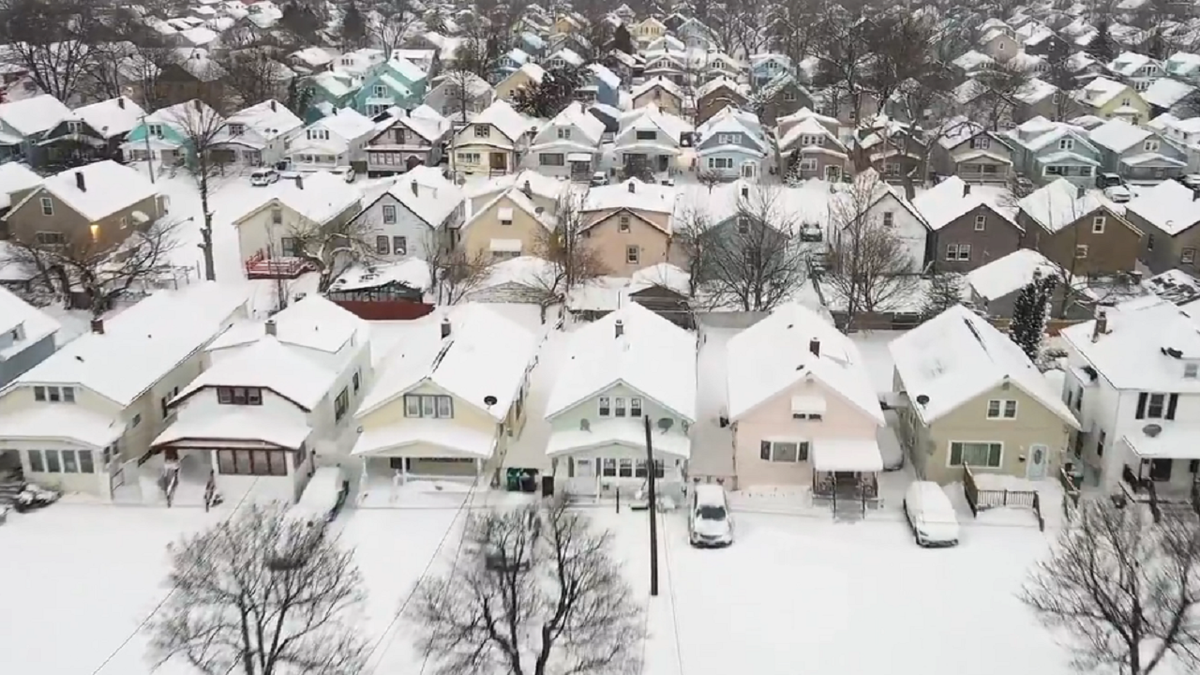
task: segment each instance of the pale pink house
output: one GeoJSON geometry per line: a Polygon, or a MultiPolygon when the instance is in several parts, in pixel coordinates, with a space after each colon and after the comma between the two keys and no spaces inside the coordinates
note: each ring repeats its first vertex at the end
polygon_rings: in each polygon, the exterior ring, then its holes
{"type": "Polygon", "coordinates": [[[876,433],[886,423],[862,358],[855,344],[822,315],[794,302],[776,309],[770,316],[732,338],[727,345],[728,418],[734,433],[734,468],[738,490],[762,486],[811,485],[815,496],[875,498],[877,473],[883,469],[876,433]]]}

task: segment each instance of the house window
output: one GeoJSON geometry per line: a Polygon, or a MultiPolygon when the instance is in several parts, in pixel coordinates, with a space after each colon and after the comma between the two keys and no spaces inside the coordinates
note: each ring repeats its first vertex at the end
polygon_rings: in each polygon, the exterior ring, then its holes
{"type": "Polygon", "coordinates": [[[1147,152],[1155,153],[1160,150],[1161,144],[1159,140],[1155,139],[1149,139],[1144,142],[1143,147],[1144,151],[1147,152]]]}
{"type": "Polygon", "coordinates": [[[349,393],[347,388],[343,388],[335,398],[335,422],[339,421],[347,414],[349,407],[349,393]]]}
{"type": "Polygon", "coordinates": [[[540,153],[538,156],[540,165],[545,166],[556,166],[560,167],[565,165],[565,155],[561,153],[540,153]]]}
{"type": "Polygon", "coordinates": [[[282,255],[285,257],[298,257],[301,253],[301,248],[298,239],[295,237],[281,237],[280,241],[281,243],[282,255]]]}
{"type": "Polygon", "coordinates": [[[36,243],[41,246],[63,246],[66,242],[66,238],[64,234],[60,232],[36,232],[36,243]]]}
{"type": "Polygon", "coordinates": [[[1002,444],[991,442],[951,442],[948,465],[952,467],[967,465],[981,467],[997,468],[1001,466],[1002,454],[1002,444]]]}
{"type": "Polygon", "coordinates": [[[1104,448],[1106,440],[1106,434],[1104,431],[1100,431],[1098,435],[1096,451],[1098,457],[1102,457],[1104,452],[1104,448]]]}
{"type": "Polygon", "coordinates": [[[1058,150],[1073,150],[1075,142],[1073,138],[1064,138],[1059,140],[1058,145],[1058,150]]]}
{"type": "Polygon", "coordinates": [[[218,471],[223,475],[282,476],[288,475],[287,458],[287,452],[282,450],[219,450],[218,455],[218,471]]]}
{"type": "MultiPolygon", "coordinates": [[[[646,478],[646,467],[647,465],[645,460],[637,460],[635,464],[634,477],[639,478],[646,478]]],[[[655,472],[655,477],[660,479],[664,477],[665,473],[665,466],[662,460],[658,460],[654,460],[655,472]]]]}
{"type": "Polygon", "coordinates": [[[135,428],[140,425],[141,421],[141,414],[137,412],[133,417],[131,421],[131,428],[135,428]]]}
{"type": "Polygon", "coordinates": [[[737,136],[733,134],[718,134],[718,145],[732,145],[737,144],[737,136]]]}
{"type": "Polygon", "coordinates": [[[229,124],[228,126],[229,134],[232,136],[239,136],[244,135],[246,128],[244,124],[229,124]]]}
{"type": "Polygon", "coordinates": [[[1106,221],[1106,217],[1102,215],[1093,218],[1092,225],[1092,234],[1103,234],[1105,229],[1106,221]]]}
{"type": "Polygon", "coordinates": [[[1086,259],[1088,256],[1088,245],[1077,245],[1075,248],[1075,259],[1086,259]]]}
{"type": "Polygon", "coordinates": [[[969,261],[971,253],[971,246],[967,244],[948,244],[946,251],[946,261],[969,261]]]}
{"type": "Polygon", "coordinates": [[[390,251],[389,242],[389,237],[385,235],[376,235],[376,251],[378,255],[388,255],[390,251]]]}
{"type": "Polygon", "coordinates": [[[629,232],[631,228],[630,225],[630,216],[623,214],[619,216],[618,223],[618,228],[620,232],[629,232]]]}
{"type": "Polygon", "coordinates": [[[149,124],[147,128],[150,135],[155,137],[162,138],[164,134],[163,131],[163,126],[160,124],[149,124]]]}
{"type": "Polygon", "coordinates": [[[382,215],[384,224],[395,224],[397,221],[397,211],[395,205],[384,205],[382,208],[382,215]]]}
{"type": "Polygon", "coordinates": [[[976,215],[974,222],[974,231],[984,231],[986,226],[986,215],[976,215]]]}
{"type": "Polygon", "coordinates": [[[41,209],[44,216],[52,216],[54,213],[53,204],[53,200],[48,197],[42,197],[40,200],[41,209]]]}
{"type": "Polygon", "coordinates": [[[812,172],[817,170],[818,166],[817,160],[814,158],[802,158],[799,163],[799,169],[803,172],[812,172]]]}
{"type": "Polygon", "coordinates": [[[361,376],[360,372],[355,372],[352,379],[352,383],[354,392],[357,393],[359,392],[361,383],[361,376]]]}
{"type": "Polygon", "coordinates": [[[894,227],[894,213],[889,211],[882,214],[882,222],[884,227],[889,228],[894,227]]]}
{"type": "Polygon", "coordinates": [[[640,260],[640,251],[637,245],[631,245],[626,247],[626,259],[628,264],[639,264],[640,260]]]}
{"type": "Polygon", "coordinates": [[[1181,263],[1186,264],[1194,264],[1196,249],[1194,248],[1185,248],[1181,250],[1181,263]]]}
{"type": "Polygon", "coordinates": [[[809,443],[805,441],[773,441],[763,440],[760,444],[760,459],[773,462],[786,462],[790,463],[807,461],[809,453],[809,443]]]}
{"type": "Polygon", "coordinates": [[[750,219],[744,216],[738,216],[736,223],[737,232],[744,235],[749,233],[750,227],[750,219]]]}
{"type": "Polygon", "coordinates": [[[1194,363],[1186,363],[1184,366],[1184,377],[1190,379],[1196,379],[1198,374],[1200,371],[1200,364],[1194,363]]]}
{"type": "Polygon", "coordinates": [[[475,138],[490,138],[491,127],[487,125],[475,125],[473,128],[473,133],[475,138]]]}
{"type": "Polygon", "coordinates": [[[75,393],[73,387],[44,386],[38,386],[34,387],[34,401],[45,402],[58,402],[75,403],[75,393]]]}
{"type": "Polygon", "coordinates": [[[306,138],[309,140],[329,140],[330,136],[329,130],[320,128],[315,128],[306,130],[306,138]]]}
{"type": "Polygon", "coordinates": [[[656,140],[657,136],[655,130],[637,130],[635,134],[636,140],[641,140],[652,141],[656,140]]]}
{"type": "Polygon", "coordinates": [[[219,404],[230,405],[262,405],[262,389],[257,387],[217,387],[217,396],[219,404]]]}
{"type": "Polygon", "coordinates": [[[901,164],[894,162],[887,162],[885,165],[885,175],[892,176],[899,176],[901,168],[901,164]]]}
{"type": "Polygon", "coordinates": [[[1137,419],[1173,419],[1173,410],[1169,409],[1173,407],[1168,405],[1169,398],[1167,394],[1157,393],[1151,393],[1149,394],[1140,394],[1139,399],[1138,412],[1137,419]]]}
{"type": "Polygon", "coordinates": [[[598,415],[601,417],[607,417],[611,415],[610,401],[609,397],[599,397],[598,402],[598,415]]]}
{"type": "Polygon", "coordinates": [[[783,101],[788,102],[793,102],[797,100],[797,94],[795,90],[789,89],[785,89],[783,93],[783,101]]]}
{"type": "Polygon", "coordinates": [[[479,153],[471,152],[464,152],[462,153],[457,153],[457,162],[464,164],[478,164],[480,160],[480,156],[479,153]]]}
{"type": "Polygon", "coordinates": [[[272,224],[277,225],[282,224],[283,220],[283,216],[282,209],[278,207],[273,207],[271,210],[271,220],[272,224]]]}
{"type": "Polygon", "coordinates": [[[571,130],[568,126],[568,128],[560,128],[556,129],[556,135],[558,139],[563,140],[571,140],[571,130]]]}
{"type": "Polygon", "coordinates": [[[970,142],[970,147],[973,149],[977,149],[984,150],[990,148],[990,137],[986,135],[980,135],[972,138],[970,142]]]}
{"type": "Polygon", "coordinates": [[[642,397],[630,397],[630,417],[637,418],[642,418],[642,397]]]}
{"type": "Polygon", "coordinates": [[[709,169],[733,169],[733,159],[726,157],[711,157],[707,159],[707,165],[709,169]]]}
{"type": "Polygon", "coordinates": [[[372,89],[373,96],[376,98],[383,98],[388,95],[388,91],[386,87],[382,85],[374,85],[372,89]]]}
{"type": "Polygon", "coordinates": [[[988,419],[1015,419],[1017,415],[1017,400],[998,400],[994,399],[988,401],[987,416],[988,419]]]}
{"type": "Polygon", "coordinates": [[[453,401],[450,396],[442,395],[432,395],[406,394],[404,398],[405,404],[405,416],[413,418],[433,418],[448,419],[453,418],[453,401]]]}
{"type": "Polygon", "coordinates": [[[394,255],[401,255],[399,256],[407,255],[407,245],[405,236],[392,236],[392,251],[394,255]]]}
{"type": "Polygon", "coordinates": [[[626,408],[625,399],[622,397],[616,397],[612,400],[614,401],[614,417],[626,417],[626,408]]]}

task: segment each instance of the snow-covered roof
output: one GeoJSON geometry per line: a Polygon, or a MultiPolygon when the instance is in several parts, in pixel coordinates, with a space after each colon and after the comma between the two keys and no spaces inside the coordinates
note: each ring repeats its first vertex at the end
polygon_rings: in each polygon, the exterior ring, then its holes
{"type": "Polygon", "coordinates": [[[0,165],[0,208],[6,208],[10,206],[12,193],[25,190],[32,189],[42,183],[43,178],[34,172],[25,164],[18,162],[7,162],[0,165]]]}
{"type": "Polygon", "coordinates": [[[0,344],[0,363],[7,362],[30,346],[57,332],[61,326],[57,320],[35,307],[29,304],[0,285],[0,334],[11,335],[15,338],[8,344],[0,344]]]}
{"type": "Polygon", "coordinates": [[[729,420],[735,421],[798,384],[813,378],[824,385],[831,393],[840,396],[881,426],[885,423],[865,362],[855,343],[818,313],[798,303],[788,303],[775,310],[766,318],[731,338],[727,344],[727,387],[729,420]],[[819,355],[810,347],[815,339],[819,355]]]}
{"type": "Polygon", "coordinates": [[[1196,192],[1175,180],[1164,180],[1156,185],[1140,190],[1137,197],[1125,204],[1126,212],[1136,214],[1168,235],[1175,236],[1192,227],[1200,221],[1200,203],[1196,192]]]}
{"type": "Polygon", "coordinates": [[[409,257],[395,262],[376,262],[370,265],[354,265],[341,274],[330,286],[330,292],[376,288],[392,284],[398,284],[423,292],[431,286],[431,271],[428,261],[414,257],[409,257]]]}
{"type": "Polygon", "coordinates": [[[695,91],[695,95],[696,99],[701,99],[723,88],[744,98],[745,96],[745,87],[726,76],[722,75],[711,79],[699,86],[695,91]]]}
{"type": "Polygon", "coordinates": [[[435,110],[426,105],[421,105],[405,115],[396,118],[392,124],[399,123],[429,141],[435,141],[442,138],[451,126],[450,121],[441,115],[435,110]]]}
{"type": "Polygon", "coordinates": [[[60,439],[91,446],[98,449],[110,446],[124,434],[126,426],[120,418],[109,417],[80,405],[62,405],[50,404],[24,408],[5,414],[0,413],[0,434],[5,440],[43,442],[49,439],[60,439]]]}
{"type": "Polygon", "coordinates": [[[994,59],[987,55],[972,49],[955,58],[951,63],[966,72],[972,72],[983,67],[995,63],[994,59]]]}
{"type": "MultiPolygon", "coordinates": [[[[284,344],[302,347],[331,354],[337,353],[345,344],[356,341],[360,344],[366,341],[370,327],[365,321],[320,295],[309,294],[271,317],[275,324],[275,339],[284,344]]],[[[207,349],[211,352],[243,347],[258,341],[269,331],[266,323],[258,320],[248,320],[237,323],[210,344],[207,349]]]]}
{"type": "Polygon", "coordinates": [[[1077,99],[1094,107],[1099,108],[1106,105],[1118,96],[1129,90],[1128,85],[1103,77],[1097,77],[1087,84],[1077,92],[1077,99]]]}
{"type": "Polygon", "coordinates": [[[374,385],[364,398],[356,416],[360,419],[396,399],[422,383],[429,383],[486,413],[495,420],[504,419],[521,389],[538,348],[541,338],[486,306],[476,303],[469,303],[438,310],[423,318],[381,362],[374,385]],[[447,323],[450,330],[446,338],[441,337],[447,323]]]}
{"type": "Polygon", "coordinates": [[[978,397],[1005,383],[1015,386],[1039,402],[1072,427],[1078,428],[1078,424],[1062,399],[1061,392],[1054,390],[1019,346],[985,320],[961,305],[957,305],[893,340],[888,346],[902,386],[915,411],[926,424],[932,423],[978,397]]]}
{"type": "Polygon", "coordinates": [[[1091,142],[1120,154],[1154,134],[1151,130],[1133,125],[1122,119],[1112,119],[1090,131],[1089,136],[1091,142]]]}
{"type": "Polygon", "coordinates": [[[680,100],[683,100],[683,93],[679,86],[672,81],[668,79],[660,77],[656,77],[647,80],[641,84],[634,87],[631,92],[631,97],[635,99],[657,88],[680,100]]]}
{"type": "Polygon", "coordinates": [[[74,114],[94,130],[100,133],[106,138],[111,138],[124,135],[131,131],[139,122],[144,113],[143,109],[129,97],[120,96],[110,100],[98,102],[75,109],[74,114]]]}
{"type": "Polygon", "coordinates": [[[570,66],[577,67],[583,65],[584,59],[580,55],[570,48],[563,47],[546,58],[545,61],[548,62],[558,59],[560,59],[570,66]]]}
{"type": "Polygon", "coordinates": [[[567,182],[557,178],[531,170],[522,170],[522,172],[493,177],[485,181],[466,185],[464,194],[467,198],[474,199],[500,193],[514,187],[524,190],[527,184],[531,194],[551,200],[557,200],[567,186],[567,182]]]}
{"type": "Polygon", "coordinates": [[[556,226],[556,212],[548,211],[536,204],[519,188],[514,186],[501,193],[475,210],[472,216],[462,225],[461,230],[465,230],[488,213],[492,207],[504,201],[513,206],[499,208],[500,212],[509,211],[509,217],[513,207],[519,209],[548,230],[553,231],[556,226]]]}
{"type": "Polygon", "coordinates": [[[39,95],[28,98],[4,103],[0,103],[0,120],[25,137],[33,136],[53,128],[72,114],[70,109],[53,96],[47,95],[39,95]]]}
{"type": "Polygon", "coordinates": [[[290,57],[313,68],[322,67],[332,62],[337,56],[322,48],[314,46],[310,46],[291,53],[290,57]]]}
{"type": "Polygon", "coordinates": [[[305,125],[303,121],[293,113],[283,104],[274,100],[268,100],[243,109],[233,114],[226,119],[227,125],[224,129],[228,130],[228,125],[240,124],[259,133],[264,139],[271,140],[281,135],[288,134],[305,125]]]}
{"type": "Polygon", "coordinates": [[[217,405],[211,408],[185,412],[178,417],[152,442],[153,446],[163,446],[183,440],[203,439],[209,441],[258,441],[285,448],[298,449],[310,436],[312,429],[298,417],[273,414],[263,407],[217,405]]]}
{"type": "Polygon", "coordinates": [[[1059,89],[1054,85],[1039,78],[1033,77],[1027,80],[1018,88],[1014,94],[1014,98],[1028,105],[1035,105],[1039,102],[1055,94],[1059,89]]]}
{"type": "Polygon", "coordinates": [[[1195,91],[1196,87],[1171,78],[1164,78],[1156,79],[1142,94],[1142,99],[1151,105],[1166,109],[1173,106],[1195,91]]]}
{"type": "Polygon", "coordinates": [[[1194,313],[1155,296],[1128,301],[1106,310],[1106,331],[1096,336],[1095,320],[1068,327],[1061,332],[1061,337],[1116,389],[1156,392],[1200,393],[1200,378],[1185,378],[1181,359],[1192,361],[1200,360],[1200,330],[1194,313]],[[1178,357],[1171,355],[1168,350],[1177,351],[1178,357]]]}
{"type": "Polygon", "coordinates": [[[598,63],[591,63],[586,66],[593,74],[596,78],[600,80],[606,85],[614,90],[618,88],[621,82],[619,77],[610,69],[603,65],[598,63]]]}
{"type": "Polygon", "coordinates": [[[992,192],[981,189],[980,186],[970,186],[956,176],[950,176],[931,188],[916,195],[912,202],[913,207],[918,211],[932,230],[937,231],[964,215],[984,204],[1011,224],[1016,225],[1011,208],[1007,208],[997,203],[992,192]]]}
{"type": "Polygon", "coordinates": [[[663,287],[686,297],[690,294],[690,273],[676,265],[664,261],[638,270],[631,275],[629,284],[626,291],[630,294],[654,287],[663,287]]]}
{"type": "Polygon", "coordinates": [[[104,322],[104,333],[87,333],[70,342],[38,365],[17,378],[16,382],[29,385],[44,384],[61,384],[82,386],[124,407],[131,405],[139,396],[225,329],[229,320],[247,301],[245,286],[224,285],[213,282],[198,282],[176,290],[159,291],[104,322]]]}
{"type": "Polygon", "coordinates": [[[348,141],[352,141],[373,131],[375,127],[375,121],[348,107],[337,110],[333,115],[321,119],[309,126],[320,126],[348,141]]]}
{"type": "Polygon", "coordinates": [[[588,145],[598,145],[605,130],[604,123],[588,112],[584,104],[580,102],[571,102],[547,124],[545,128],[573,127],[584,135],[588,145]]]}
{"type": "Polygon", "coordinates": [[[1133,76],[1141,67],[1157,64],[1150,56],[1128,51],[1120,54],[1111,62],[1106,66],[1111,70],[1117,74],[1122,76],[1129,77],[1133,76]]]}
{"type": "Polygon", "coordinates": [[[666,142],[658,144],[665,148],[677,148],[683,134],[694,131],[694,127],[684,119],[662,110],[654,103],[649,104],[621,114],[618,120],[619,128],[614,141],[617,148],[637,144],[636,132],[654,130],[661,131],[666,142]]]}
{"type": "Polygon", "coordinates": [[[582,205],[582,211],[587,212],[627,209],[638,211],[665,213],[673,213],[675,202],[674,188],[644,183],[636,178],[631,178],[621,183],[591,188],[587,193],[582,205]]]}
{"type": "Polygon", "coordinates": [[[412,61],[394,52],[388,62],[389,67],[394,70],[407,80],[414,83],[421,80],[425,79],[427,75],[426,71],[412,61]]]}
{"type": "Polygon", "coordinates": [[[1021,199],[1018,203],[1019,209],[1051,233],[1057,232],[1097,209],[1103,207],[1113,210],[1110,202],[1099,195],[1097,191],[1087,190],[1080,194],[1080,188],[1064,178],[1060,178],[1021,199]]]}
{"type": "Polygon", "coordinates": [[[491,125],[507,137],[510,141],[514,142],[522,136],[529,128],[529,121],[519,113],[507,102],[501,99],[497,99],[471,121],[471,125],[491,125]]]}
{"type": "Polygon", "coordinates": [[[548,420],[591,399],[616,384],[622,384],[678,415],[688,422],[694,422],[696,415],[696,341],[694,335],[636,303],[630,303],[594,322],[579,328],[572,334],[567,354],[556,375],[556,380],[547,402],[545,415],[548,420]]]}
{"type": "MultiPolygon", "coordinates": [[[[46,178],[42,182],[41,189],[50,193],[67,206],[93,223],[108,217],[141,201],[155,197],[158,193],[156,187],[140,172],[111,160],[104,160],[67,170],[46,178]],[[82,175],[83,190],[78,186],[82,175]]],[[[25,197],[22,204],[41,192],[36,190],[25,197]]]]}
{"type": "Polygon", "coordinates": [[[248,200],[237,204],[240,212],[226,213],[238,227],[247,217],[271,203],[279,203],[318,225],[324,224],[361,201],[361,194],[358,188],[345,182],[344,178],[325,171],[319,171],[291,179],[283,179],[264,188],[257,188],[248,200]]]}
{"type": "Polygon", "coordinates": [[[270,390],[309,411],[313,410],[330,391],[337,376],[334,370],[273,336],[265,335],[252,343],[213,360],[212,365],[185,387],[174,400],[180,400],[205,387],[228,386],[263,387],[270,390]]]}
{"type": "Polygon", "coordinates": [[[205,103],[196,98],[191,100],[159,109],[147,115],[144,119],[146,125],[163,124],[179,130],[187,136],[186,129],[193,126],[197,131],[209,128],[215,128],[223,119],[218,113],[205,103]]]}
{"type": "Polygon", "coordinates": [[[538,84],[542,83],[546,75],[546,70],[541,66],[533,62],[529,62],[520,66],[510,77],[514,77],[519,73],[524,75],[531,81],[538,84]]]}
{"type": "Polygon", "coordinates": [[[397,178],[387,191],[389,194],[432,228],[439,228],[443,223],[461,204],[464,198],[462,189],[447,179],[436,169],[432,167],[418,166],[397,178]]]}
{"type": "Polygon", "coordinates": [[[978,295],[988,301],[1003,297],[1029,284],[1037,273],[1048,276],[1057,274],[1057,267],[1041,253],[1031,249],[1019,249],[973,270],[966,275],[966,281],[978,295]]]}

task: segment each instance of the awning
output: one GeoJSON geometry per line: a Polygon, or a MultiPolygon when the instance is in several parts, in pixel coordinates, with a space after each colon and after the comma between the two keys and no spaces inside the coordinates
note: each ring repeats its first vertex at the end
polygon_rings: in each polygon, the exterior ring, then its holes
{"type": "Polygon", "coordinates": [[[126,428],[122,421],[93,412],[81,405],[59,404],[42,404],[0,416],[0,437],[5,441],[42,442],[50,440],[61,440],[97,448],[104,448],[121,438],[126,428]]]}
{"type": "MultiPolygon", "coordinates": [[[[612,419],[590,423],[587,430],[573,429],[553,432],[547,442],[546,453],[550,457],[582,454],[606,450],[617,446],[638,454],[641,459],[645,457],[645,433],[643,423],[635,419],[612,419]]],[[[690,439],[677,427],[664,432],[657,429],[652,430],[651,441],[656,458],[664,457],[686,459],[690,458],[690,439]]]]}
{"type": "Polygon", "coordinates": [[[1176,423],[1168,426],[1150,424],[1146,427],[1158,427],[1159,429],[1154,436],[1147,435],[1143,430],[1123,436],[1124,441],[1136,456],[1142,459],[1165,459],[1200,460],[1200,446],[1195,440],[1200,430],[1190,425],[1180,427],[1176,423]]]}
{"type": "Polygon", "coordinates": [[[514,212],[512,207],[502,207],[498,209],[498,218],[502,221],[512,221],[514,212]]]}
{"type": "Polygon", "coordinates": [[[522,249],[522,241],[518,239],[490,239],[490,250],[497,252],[520,252],[522,249]]]}
{"type": "Polygon", "coordinates": [[[817,471],[830,472],[838,471],[857,472],[877,472],[883,469],[882,458],[876,439],[856,439],[854,440],[819,440],[814,442],[813,453],[813,469],[817,471]]]}
{"type": "Polygon", "coordinates": [[[793,413],[818,414],[824,414],[826,410],[826,403],[824,398],[820,396],[808,395],[802,395],[798,396],[793,396],[791,400],[791,408],[793,413]]]}
{"type": "Polygon", "coordinates": [[[402,419],[402,421],[382,427],[365,429],[357,438],[351,454],[357,456],[426,458],[470,458],[487,459],[492,456],[496,441],[494,434],[472,429],[444,420],[402,419]]]}
{"type": "Polygon", "coordinates": [[[592,162],[592,155],[585,153],[571,153],[566,156],[566,160],[569,162],[592,162]]]}
{"type": "Polygon", "coordinates": [[[310,436],[312,429],[306,424],[279,419],[266,414],[258,414],[254,411],[239,411],[231,413],[224,412],[200,416],[184,416],[169,425],[151,444],[154,448],[173,445],[188,441],[203,441],[219,448],[221,441],[234,442],[260,442],[297,451],[310,436]]]}

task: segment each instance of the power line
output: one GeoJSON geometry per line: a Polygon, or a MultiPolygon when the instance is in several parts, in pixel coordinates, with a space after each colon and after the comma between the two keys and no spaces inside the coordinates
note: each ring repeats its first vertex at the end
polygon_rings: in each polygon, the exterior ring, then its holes
{"type": "MultiPolygon", "coordinates": [[[[668,571],[667,577],[668,593],[670,598],[672,622],[674,638],[677,655],[677,661],[680,675],[683,675],[683,659],[679,629],[679,619],[676,604],[677,595],[676,597],[671,570],[671,561],[669,551],[669,536],[664,536],[663,543],[664,562],[668,571]]],[[[664,535],[666,535],[665,528],[665,516],[664,519],[664,535]]]]}
{"type": "MultiPolygon", "coordinates": [[[[114,651],[110,653],[98,667],[91,674],[96,675],[108,665],[116,656],[122,650],[139,634],[174,595],[178,587],[171,589],[162,599],[138,625],[131,634],[126,637],[114,651]]],[[[257,476],[223,522],[228,522],[244,503],[258,482],[259,478],[257,476]]],[[[189,575],[199,564],[200,560],[196,559],[189,569],[189,575]]]]}

